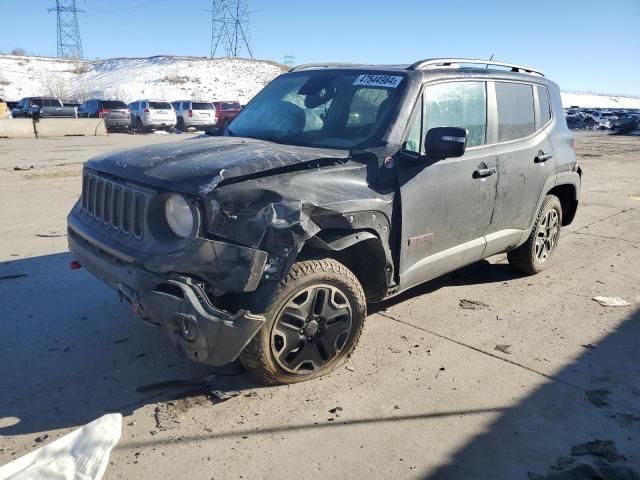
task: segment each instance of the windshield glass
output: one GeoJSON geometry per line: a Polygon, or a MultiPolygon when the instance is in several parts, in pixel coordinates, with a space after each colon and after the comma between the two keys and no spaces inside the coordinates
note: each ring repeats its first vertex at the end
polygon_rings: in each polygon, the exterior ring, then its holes
{"type": "Polygon", "coordinates": [[[195,110],[212,110],[214,109],[213,104],[209,103],[203,103],[193,102],[192,105],[192,109],[195,110]]]}
{"type": "Polygon", "coordinates": [[[149,102],[149,108],[152,109],[164,109],[171,110],[172,108],[171,104],[167,102],[149,102]]]}
{"type": "Polygon", "coordinates": [[[105,109],[126,109],[127,105],[120,101],[103,101],[102,107],[105,109]]]}
{"type": "Polygon", "coordinates": [[[221,110],[240,110],[241,108],[240,104],[237,102],[220,102],[221,110]]]}
{"type": "Polygon", "coordinates": [[[347,149],[364,148],[374,142],[381,134],[388,121],[390,108],[397,100],[405,84],[403,75],[334,71],[314,71],[284,75],[276,79],[261,91],[239,114],[229,127],[229,134],[268,140],[282,143],[306,146],[347,149]]]}

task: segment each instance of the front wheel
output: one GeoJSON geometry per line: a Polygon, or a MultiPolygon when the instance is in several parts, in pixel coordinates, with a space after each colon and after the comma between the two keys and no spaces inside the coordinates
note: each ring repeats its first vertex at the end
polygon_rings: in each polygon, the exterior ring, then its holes
{"type": "Polygon", "coordinates": [[[557,248],[562,222],[562,208],[559,199],[553,195],[547,195],[544,200],[538,214],[536,221],[528,239],[524,244],[507,253],[509,264],[517,270],[527,274],[536,274],[546,268],[553,254],[557,248]]]}
{"type": "Polygon", "coordinates": [[[344,362],[354,349],[360,336],[366,316],[366,299],[361,285],[353,273],[342,264],[332,259],[299,261],[291,269],[286,279],[281,282],[276,297],[267,311],[265,324],[241,354],[240,361],[254,378],[265,384],[271,385],[296,383],[328,374],[344,362]]]}

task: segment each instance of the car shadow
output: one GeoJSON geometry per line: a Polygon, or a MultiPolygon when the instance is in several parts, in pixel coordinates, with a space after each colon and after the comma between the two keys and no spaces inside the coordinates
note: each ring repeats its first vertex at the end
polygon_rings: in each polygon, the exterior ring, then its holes
{"type": "Polygon", "coordinates": [[[69,269],[70,254],[62,253],[0,263],[0,336],[2,340],[0,368],[0,436],[26,434],[82,425],[108,412],[119,412],[126,416],[146,404],[165,401],[212,390],[240,390],[258,387],[237,363],[218,369],[191,362],[174,347],[163,332],[138,320],[126,303],[120,303],[117,294],[83,269],[73,271],[69,269]],[[205,377],[207,381],[197,381],[190,385],[137,389],[158,382],[199,379],[205,377]]]}
{"type": "Polygon", "coordinates": [[[525,275],[516,271],[509,265],[505,263],[492,263],[485,259],[469,265],[460,269],[414,287],[391,298],[377,303],[370,304],[367,309],[370,315],[384,310],[392,306],[413,298],[432,293],[445,287],[488,284],[506,282],[516,279],[521,278],[525,275]]]}

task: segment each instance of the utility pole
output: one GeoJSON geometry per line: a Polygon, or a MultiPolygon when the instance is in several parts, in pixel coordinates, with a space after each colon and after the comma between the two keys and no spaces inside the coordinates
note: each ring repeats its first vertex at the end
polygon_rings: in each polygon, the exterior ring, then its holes
{"type": "Polygon", "coordinates": [[[294,53],[288,53],[284,55],[284,65],[285,65],[289,67],[294,67],[295,65],[295,56],[292,54],[294,53]]]}
{"type": "Polygon", "coordinates": [[[211,44],[210,55],[213,59],[221,51],[228,57],[239,57],[244,49],[251,59],[253,56],[249,34],[249,13],[246,0],[212,0],[211,5],[211,44]]]}
{"type": "Polygon", "coordinates": [[[57,58],[70,58],[79,60],[83,59],[83,53],[79,27],[78,18],[78,12],[82,13],[85,11],[76,8],[76,0],[56,0],[56,7],[47,9],[49,12],[53,11],[57,12],[57,58]]]}

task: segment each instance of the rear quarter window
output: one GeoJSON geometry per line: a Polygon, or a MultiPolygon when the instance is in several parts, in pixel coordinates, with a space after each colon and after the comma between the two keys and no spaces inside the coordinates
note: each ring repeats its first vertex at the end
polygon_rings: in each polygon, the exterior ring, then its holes
{"type": "Polygon", "coordinates": [[[548,89],[543,86],[536,86],[538,99],[540,116],[539,123],[539,127],[541,127],[548,123],[551,118],[551,112],[549,100],[548,89]]]}
{"type": "Polygon", "coordinates": [[[496,82],[495,84],[498,118],[498,141],[502,142],[525,137],[533,133],[535,129],[534,124],[534,106],[532,85],[506,82],[496,82]]]}

